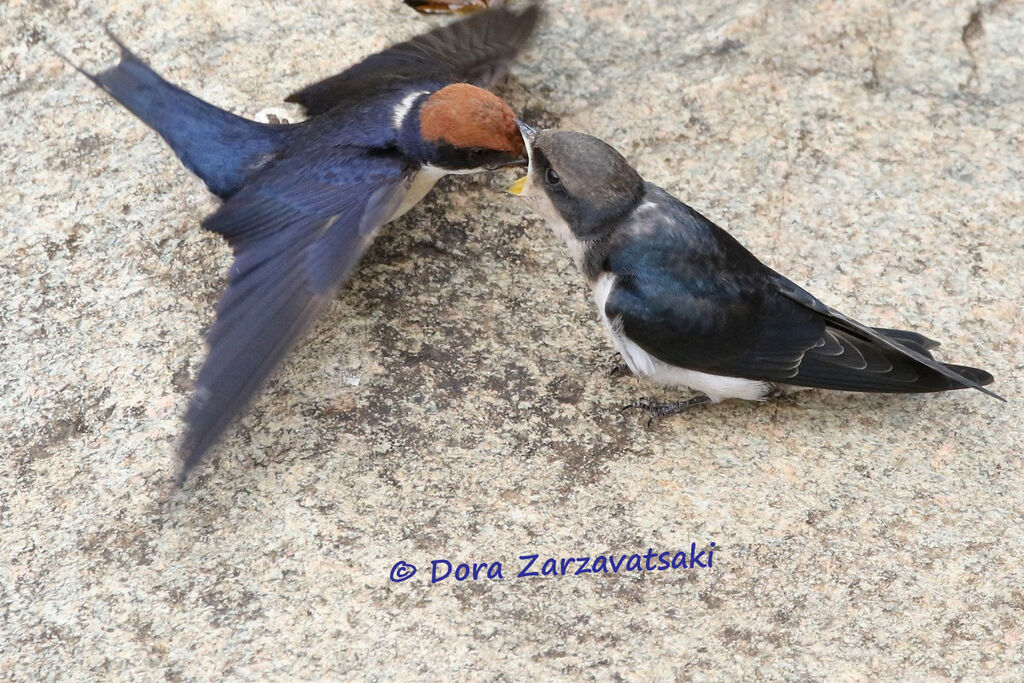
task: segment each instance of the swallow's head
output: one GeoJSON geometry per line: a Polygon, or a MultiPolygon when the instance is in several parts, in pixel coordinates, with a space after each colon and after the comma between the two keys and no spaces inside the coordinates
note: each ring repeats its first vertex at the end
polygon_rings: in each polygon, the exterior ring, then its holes
{"type": "Polygon", "coordinates": [[[512,110],[505,101],[489,92],[472,85],[461,83],[447,86],[431,94],[419,110],[420,135],[427,148],[427,162],[453,172],[464,172],[524,164],[526,160],[524,142],[512,110]]]}
{"type": "Polygon", "coordinates": [[[612,147],[598,138],[575,132],[535,131],[525,124],[519,123],[527,147],[529,166],[527,175],[508,186],[508,192],[521,197],[559,233],[580,242],[589,242],[606,235],[616,224],[639,204],[644,195],[644,181],[623,156],[612,147]]]}

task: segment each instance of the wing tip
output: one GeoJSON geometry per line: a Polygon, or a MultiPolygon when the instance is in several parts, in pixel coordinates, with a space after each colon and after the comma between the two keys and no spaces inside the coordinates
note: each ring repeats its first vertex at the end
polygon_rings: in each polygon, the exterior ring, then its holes
{"type": "Polygon", "coordinates": [[[186,480],[192,469],[183,464],[178,467],[178,472],[175,477],[173,483],[173,487],[179,490],[183,488],[186,480]]]}
{"type": "MultiPolygon", "coordinates": [[[[208,435],[205,439],[197,435],[193,424],[189,424],[177,450],[179,466],[175,481],[176,487],[181,488],[190,474],[203,459],[216,439],[216,435],[212,440],[208,435]]],[[[188,414],[185,421],[189,421],[188,414]]],[[[221,432],[216,432],[217,437],[221,432]]]]}
{"type": "Polygon", "coordinates": [[[1000,395],[982,386],[973,387],[985,394],[1004,403],[1008,403],[1008,400],[1000,395]]]}
{"type": "Polygon", "coordinates": [[[543,9],[539,2],[530,2],[518,12],[508,7],[500,7],[496,10],[503,10],[508,17],[517,23],[517,30],[523,34],[525,43],[525,38],[532,34],[543,15],[543,9]]]}
{"type": "Polygon", "coordinates": [[[544,13],[540,2],[533,1],[520,8],[515,8],[504,5],[489,7],[480,11],[475,11],[462,18],[422,35],[439,34],[453,27],[462,27],[475,31],[482,29],[486,32],[494,24],[500,24],[502,28],[510,29],[511,34],[521,45],[532,33],[544,13]]]}
{"type": "Polygon", "coordinates": [[[964,379],[961,383],[965,388],[972,388],[1003,402],[1006,403],[1007,399],[985,387],[994,383],[994,376],[990,373],[984,370],[967,366],[963,366],[946,364],[947,369],[952,371],[964,379]]]}

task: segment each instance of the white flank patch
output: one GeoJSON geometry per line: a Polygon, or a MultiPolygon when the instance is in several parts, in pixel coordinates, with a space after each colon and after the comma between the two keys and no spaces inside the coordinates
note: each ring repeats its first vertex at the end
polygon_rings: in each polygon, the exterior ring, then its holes
{"type": "Polygon", "coordinates": [[[773,386],[768,382],[716,375],[680,368],[659,360],[642,349],[623,333],[621,318],[609,320],[605,311],[605,306],[615,283],[616,275],[606,273],[601,275],[593,287],[594,300],[607,334],[632,372],[638,376],[647,377],[659,385],[687,388],[706,394],[715,403],[732,398],[738,398],[746,400],[763,400],[773,386]]]}

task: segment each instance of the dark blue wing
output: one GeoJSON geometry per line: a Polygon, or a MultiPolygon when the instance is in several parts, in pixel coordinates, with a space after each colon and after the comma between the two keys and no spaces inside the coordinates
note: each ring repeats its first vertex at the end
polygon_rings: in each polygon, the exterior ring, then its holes
{"type": "Polygon", "coordinates": [[[766,284],[765,267],[732,237],[692,209],[659,189],[651,189],[660,211],[648,214],[647,222],[634,231],[614,236],[605,268],[618,277],[604,308],[609,319],[621,318],[624,333],[654,357],[679,367],[710,372],[713,367],[728,367],[734,377],[762,373],[789,377],[799,364],[804,351],[814,345],[825,329],[821,317],[781,296],[766,284]]]}
{"type": "Polygon", "coordinates": [[[508,65],[531,34],[540,16],[540,10],[535,4],[517,13],[507,8],[489,9],[395,45],[370,57],[340,73],[306,87],[290,95],[285,101],[301,104],[309,115],[321,114],[346,100],[378,85],[408,79],[469,83],[490,89],[504,74],[508,65]]]}
{"type": "Polygon", "coordinates": [[[234,418],[241,411],[293,345],[327,306],[373,239],[380,226],[395,212],[407,190],[413,172],[401,158],[384,155],[369,156],[364,150],[337,148],[278,162],[236,194],[204,222],[204,228],[222,234],[232,246],[236,258],[230,270],[228,286],[217,307],[217,318],[208,335],[209,353],[199,373],[195,390],[186,415],[187,428],[181,447],[183,461],[182,480],[234,418]]]}
{"type": "Polygon", "coordinates": [[[621,320],[623,333],[654,357],[678,367],[718,374],[764,380],[794,377],[806,352],[824,335],[825,325],[820,317],[762,289],[756,280],[743,277],[726,277],[692,268],[685,278],[645,268],[643,278],[627,273],[621,273],[605,305],[605,312],[610,320],[621,320]]]}

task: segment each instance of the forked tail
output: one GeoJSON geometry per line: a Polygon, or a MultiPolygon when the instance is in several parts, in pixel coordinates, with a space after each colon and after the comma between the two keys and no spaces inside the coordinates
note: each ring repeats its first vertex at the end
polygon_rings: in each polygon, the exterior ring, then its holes
{"type": "Polygon", "coordinates": [[[186,167],[202,179],[214,194],[225,198],[236,192],[247,177],[264,163],[281,145],[286,127],[263,124],[240,117],[210,104],[167,82],[112,35],[107,33],[118,45],[121,52],[118,64],[97,74],[91,74],[75,67],[163,137],[186,167]]]}

